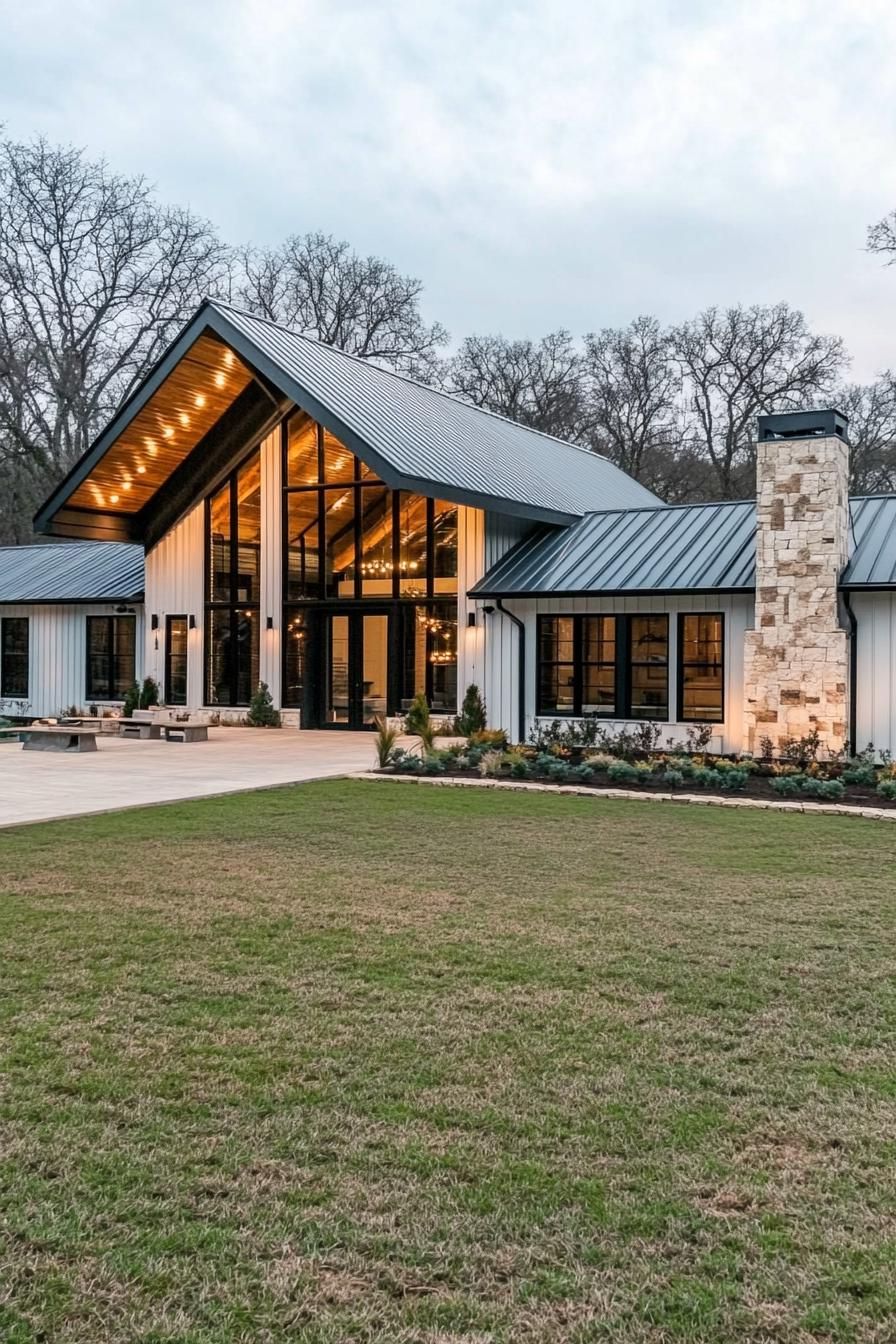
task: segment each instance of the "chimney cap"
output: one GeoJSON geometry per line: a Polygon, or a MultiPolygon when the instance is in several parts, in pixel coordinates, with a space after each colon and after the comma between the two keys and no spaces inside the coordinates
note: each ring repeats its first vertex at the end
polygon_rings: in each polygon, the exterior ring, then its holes
{"type": "Polygon", "coordinates": [[[758,438],[760,442],[779,440],[836,436],[848,443],[848,418],[836,408],[792,412],[782,412],[758,416],[758,438]]]}

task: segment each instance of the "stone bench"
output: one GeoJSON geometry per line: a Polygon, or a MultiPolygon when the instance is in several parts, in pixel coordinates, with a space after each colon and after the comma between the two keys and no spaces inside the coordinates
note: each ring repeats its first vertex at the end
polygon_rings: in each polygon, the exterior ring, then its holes
{"type": "Polygon", "coordinates": [[[161,740],[164,725],[149,720],[135,719],[119,719],[118,735],[122,738],[134,737],[143,740],[161,740]]]}
{"type": "Polygon", "coordinates": [[[21,737],[24,751],[50,751],[79,753],[97,750],[96,729],[45,727],[38,728],[26,727],[15,730],[21,737]]]}
{"type": "Polygon", "coordinates": [[[179,741],[184,743],[193,742],[208,741],[208,725],[177,723],[170,723],[159,726],[167,742],[179,741]]]}

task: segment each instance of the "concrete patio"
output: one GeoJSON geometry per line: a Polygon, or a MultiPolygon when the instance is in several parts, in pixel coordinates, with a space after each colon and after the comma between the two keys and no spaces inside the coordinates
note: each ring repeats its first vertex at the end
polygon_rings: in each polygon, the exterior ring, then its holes
{"type": "Polygon", "coordinates": [[[25,752],[16,740],[0,742],[0,827],[163,802],[197,798],[368,770],[374,759],[373,735],[365,733],[284,730],[272,731],[220,727],[209,731],[209,742],[187,744],[132,740],[100,735],[96,753],[84,754],[25,752]]]}

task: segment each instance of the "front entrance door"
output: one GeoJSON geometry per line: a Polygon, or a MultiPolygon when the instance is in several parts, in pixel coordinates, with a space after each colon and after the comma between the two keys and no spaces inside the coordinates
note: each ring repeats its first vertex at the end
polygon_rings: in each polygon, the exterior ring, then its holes
{"type": "Polygon", "coordinates": [[[324,613],[322,617],[323,689],[322,726],[352,729],[373,728],[377,717],[387,713],[389,617],[386,612],[353,611],[346,613],[324,613]]]}

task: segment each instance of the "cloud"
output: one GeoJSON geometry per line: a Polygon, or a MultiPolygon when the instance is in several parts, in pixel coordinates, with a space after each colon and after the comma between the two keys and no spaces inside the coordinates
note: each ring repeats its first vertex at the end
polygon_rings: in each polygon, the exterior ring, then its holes
{"type": "Polygon", "coordinates": [[[59,1],[11,11],[5,39],[8,63],[0,114],[15,135],[38,131],[103,152],[121,170],[148,172],[164,194],[216,219],[229,237],[273,240],[292,230],[322,227],[423,277],[429,310],[459,334],[474,328],[536,333],[562,324],[580,332],[648,310],[676,320],[706,303],[786,299],[805,308],[815,325],[844,334],[862,377],[894,362],[890,317],[896,277],[863,252],[865,226],[893,205],[896,9],[877,0],[836,7],[822,0],[630,4],[630,0],[502,0],[455,0],[451,5],[405,0],[230,0],[186,6],[162,0],[152,6],[111,0],[59,1]]]}

